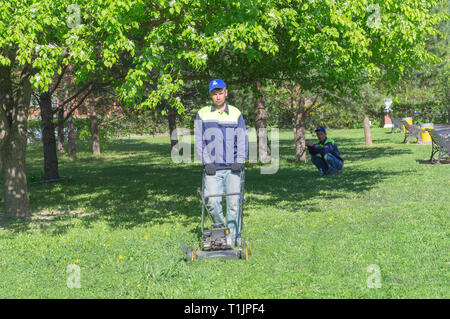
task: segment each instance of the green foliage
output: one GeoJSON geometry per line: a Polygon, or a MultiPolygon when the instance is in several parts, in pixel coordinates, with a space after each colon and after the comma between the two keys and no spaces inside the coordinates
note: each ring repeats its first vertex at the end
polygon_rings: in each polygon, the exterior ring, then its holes
{"type": "Polygon", "coordinates": [[[403,74],[407,74],[421,63],[437,60],[426,48],[426,40],[437,34],[435,26],[446,17],[445,13],[429,11],[440,1],[406,1],[378,0],[375,5],[366,0],[352,1],[259,0],[254,1],[204,0],[200,1],[186,0],[149,2],[141,0],[83,0],[74,4],[68,0],[52,3],[45,1],[0,1],[3,10],[0,19],[0,63],[18,68],[28,64],[33,67],[32,82],[35,88],[47,89],[55,74],[61,72],[61,68],[69,64],[73,65],[77,83],[82,83],[94,79],[104,80],[110,79],[116,87],[123,104],[139,109],[154,108],[164,99],[181,113],[185,110],[180,96],[190,79],[210,74],[218,74],[227,79],[262,79],[266,78],[289,79],[301,84],[303,90],[313,93],[321,93],[324,99],[332,100],[330,93],[346,94],[359,89],[360,84],[371,79],[397,81],[403,74]],[[113,77],[119,71],[127,76],[123,79],[113,77]]]}
{"type": "MultiPolygon", "coordinates": [[[[140,113],[134,113],[127,116],[98,117],[97,121],[99,125],[99,133],[100,141],[103,145],[106,140],[115,137],[122,137],[132,135],[146,135],[167,133],[168,129],[167,118],[160,115],[156,112],[152,111],[148,111],[140,113]]],[[[82,118],[76,117],[74,121],[75,137],[77,140],[90,141],[92,137],[91,128],[91,121],[89,117],[82,118]]],[[[40,137],[41,125],[41,120],[28,120],[28,137],[37,141],[40,137]]],[[[180,127],[185,124],[187,124],[186,128],[189,128],[189,122],[187,123],[180,122],[180,127]]],[[[65,134],[67,139],[67,125],[65,125],[65,134]]],[[[58,120],[54,120],[55,128],[58,120]]]]}
{"type": "MultiPolygon", "coordinates": [[[[450,88],[449,84],[450,72],[449,41],[448,37],[450,29],[450,20],[447,19],[441,22],[438,26],[439,33],[427,41],[427,49],[437,56],[438,60],[434,63],[422,64],[420,69],[415,71],[409,76],[404,77],[397,87],[392,90],[395,102],[393,106],[395,117],[414,117],[418,123],[423,122],[449,123],[450,88]]],[[[444,1],[437,6],[432,10],[443,14],[450,14],[450,5],[448,1],[444,1]]]]}
{"type": "MultiPolygon", "coordinates": [[[[354,104],[343,107],[330,105],[326,105],[311,115],[307,124],[307,129],[312,130],[318,126],[324,126],[328,128],[345,128],[350,129],[359,128],[363,128],[364,112],[361,111],[361,107],[356,103],[354,104]]],[[[383,126],[384,122],[383,122],[379,112],[369,112],[369,117],[372,123],[372,127],[378,127],[383,126]]]]}
{"type": "Polygon", "coordinates": [[[394,103],[392,107],[394,117],[397,118],[409,117],[413,117],[415,124],[427,123],[444,124],[450,124],[450,110],[449,106],[446,102],[438,101],[427,101],[429,102],[407,103],[394,103]]]}
{"type": "Polygon", "coordinates": [[[160,115],[153,111],[148,111],[144,112],[131,114],[124,118],[119,117],[112,117],[100,119],[99,123],[101,124],[100,131],[105,131],[108,137],[115,137],[133,135],[144,135],[151,134],[166,133],[168,130],[167,118],[160,115]],[[112,121],[112,123],[104,125],[101,123],[107,123],[112,121]],[[121,120],[114,121],[119,118],[121,120]]]}
{"type": "Polygon", "coordinates": [[[41,120],[28,120],[27,128],[28,134],[28,138],[35,141],[40,139],[41,137],[41,120]]]}

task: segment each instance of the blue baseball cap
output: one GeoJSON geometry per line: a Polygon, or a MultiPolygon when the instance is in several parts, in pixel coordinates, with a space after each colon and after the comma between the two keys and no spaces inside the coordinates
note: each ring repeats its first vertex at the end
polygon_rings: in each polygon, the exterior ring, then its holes
{"type": "Polygon", "coordinates": [[[321,131],[325,133],[326,135],[326,131],[324,127],[320,126],[316,128],[315,132],[321,131]]]}
{"type": "Polygon", "coordinates": [[[226,83],[223,80],[219,79],[213,79],[209,84],[209,92],[210,92],[215,89],[221,89],[226,87],[226,83]]]}

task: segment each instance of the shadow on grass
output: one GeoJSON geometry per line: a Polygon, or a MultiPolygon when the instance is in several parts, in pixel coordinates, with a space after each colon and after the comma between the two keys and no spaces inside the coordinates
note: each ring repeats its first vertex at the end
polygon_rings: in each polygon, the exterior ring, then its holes
{"type": "Polygon", "coordinates": [[[437,165],[435,166],[444,165],[449,165],[450,163],[450,159],[441,159],[439,163],[438,163],[436,159],[431,160],[433,161],[427,160],[416,160],[416,162],[420,164],[437,165]]]}
{"type": "MultiPolygon", "coordinates": [[[[358,161],[364,159],[370,159],[382,157],[388,157],[401,155],[406,154],[410,154],[413,152],[411,150],[406,148],[400,149],[394,147],[381,145],[366,146],[360,143],[354,141],[358,139],[348,138],[339,138],[339,140],[335,142],[338,146],[339,150],[345,161],[358,161]]],[[[289,141],[280,141],[280,150],[281,156],[286,155],[287,162],[294,163],[296,162],[295,157],[291,155],[295,153],[295,149],[293,145],[289,145],[289,141]]]]}
{"type": "Polygon", "coordinates": [[[344,160],[356,160],[356,161],[364,159],[371,159],[375,158],[396,156],[406,154],[412,154],[412,151],[409,149],[399,149],[391,147],[381,146],[356,146],[352,147],[344,147],[339,150],[343,154],[344,160]]]}
{"type": "MultiPolygon", "coordinates": [[[[72,221],[82,222],[83,227],[91,227],[92,223],[103,220],[112,228],[131,228],[146,224],[161,224],[176,220],[180,224],[187,226],[201,221],[201,206],[196,188],[201,187],[202,167],[198,164],[173,164],[170,160],[170,146],[165,144],[151,143],[140,140],[119,140],[108,149],[120,152],[131,152],[132,156],[110,161],[81,163],[65,169],[72,177],[57,184],[29,184],[29,190],[33,216],[32,222],[14,219],[0,221],[0,228],[10,229],[14,233],[38,228],[55,235],[66,233],[74,225],[72,221]],[[155,161],[154,157],[169,158],[162,161],[155,161]]],[[[403,172],[375,171],[362,171],[353,166],[345,169],[342,175],[327,177],[321,177],[311,164],[282,167],[274,175],[261,175],[258,165],[251,164],[246,172],[246,194],[248,199],[245,205],[268,206],[287,211],[300,210],[311,212],[322,209],[303,202],[313,199],[329,199],[345,197],[352,193],[359,193],[367,191],[391,176],[403,172]]],[[[348,162],[365,158],[396,155],[411,152],[407,150],[400,150],[383,147],[344,147],[346,155],[352,159],[348,162]]],[[[200,234],[199,226],[191,231],[200,234]]],[[[283,145],[288,145],[289,141],[281,141],[283,145]]],[[[342,145],[351,145],[350,140],[342,145]]]]}
{"type": "Polygon", "coordinates": [[[246,191],[249,199],[246,204],[254,204],[258,206],[272,206],[288,212],[294,212],[299,210],[310,212],[319,212],[323,209],[316,205],[311,205],[311,200],[318,199],[330,200],[349,196],[351,194],[357,194],[368,191],[384,180],[393,176],[404,174],[403,172],[373,171],[362,171],[352,168],[345,169],[345,165],[342,174],[322,177],[316,170],[306,170],[305,168],[281,169],[275,175],[262,175],[255,173],[246,175],[246,191]],[[256,195],[263,195],[263,200],[256,195]]]}

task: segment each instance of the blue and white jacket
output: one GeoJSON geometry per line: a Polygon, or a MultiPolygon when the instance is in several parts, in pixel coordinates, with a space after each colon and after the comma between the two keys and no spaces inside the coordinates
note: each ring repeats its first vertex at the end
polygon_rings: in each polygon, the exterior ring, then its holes
{"type": "Polygon", "coordinates": [[[197,153],[204,164],[214,163],[217,168],[230,168],[233,162],[244,163],[248,154],[248,138],[244,119],[239,109],[231,105],[226,104],[225,108],[222,112],[217,111],[214,105],[204,107],[198,111],[195,121],[195,144],[197,153]]]}

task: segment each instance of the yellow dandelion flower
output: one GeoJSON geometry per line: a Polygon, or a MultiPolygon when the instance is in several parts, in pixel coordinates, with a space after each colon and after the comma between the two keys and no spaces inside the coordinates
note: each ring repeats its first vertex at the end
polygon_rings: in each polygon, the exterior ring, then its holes
{"type": "Polygon", "coordinates": [[[168,232],[164,233],[167,235],[165,236],[168,236],[168,232]]]}
{"type": "Polygon", "coordinates": [[[148,236],[144,236],[145,240],[148,240],[148,236]]]}
{"type": "Polygon", "coordinates": [[[141,287],[141,284],[138,284],[137,286],[138,288],[141,287]]]}
{"type": "Polygon", "coordinates": [[[329,221],[332,221],[334,219],[330,218],[329,217],[329,221]]]}
{"type": "Polygon", "coordinates": [[[76,258],[75,263],[78,263],[80,261],[77,259],[76,258]]]}
{"type": "Polygon", "coordinates": [[[123,259],[123,256],[121,255],[120,254],[119,259],[123,259]]]}

